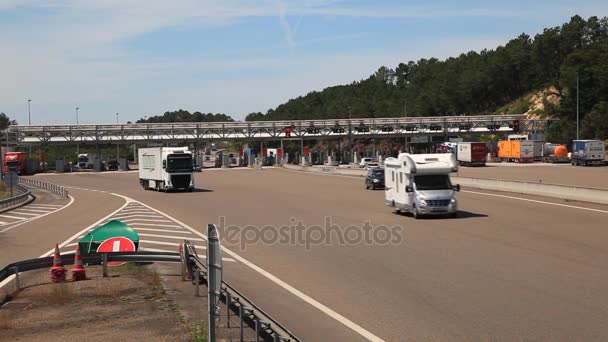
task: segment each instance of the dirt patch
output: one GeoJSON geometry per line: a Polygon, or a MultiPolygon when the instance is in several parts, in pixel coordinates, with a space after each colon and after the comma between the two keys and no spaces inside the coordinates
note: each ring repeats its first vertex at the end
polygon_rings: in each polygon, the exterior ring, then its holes
{"type": "Polygon", "coordinates": [[[72,283],[52,284],[48,283],[48,270],[35,273],[39,281],[26,288],[0,309],[0,341],[65,341],[70,339],[94,341],[130,341],[134,340],[155,341],[190,341],[190,327],[183,323],[176,305],[167,297],[159,276],[153,267],[129,264],[111,269],[111,277],[103,278],[99,267],[87,267],[87,274],[90,280],[72,283]]]}

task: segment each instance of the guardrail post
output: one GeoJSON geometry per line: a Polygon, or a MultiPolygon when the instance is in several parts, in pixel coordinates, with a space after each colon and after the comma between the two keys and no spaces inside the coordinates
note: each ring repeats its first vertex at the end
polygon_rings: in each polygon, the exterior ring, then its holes
{"type": "Polygon", "coordinates": [[[20,291],[21,287],[20,280],[19,268],[17,266],[13,267],[13,268],[15,276],[15,282],[16,290],[19,291],[20,291]]]}
{"type": "Polygon", "coordinates": [[[200,290],[199,292],[200,282],[200,270],[197,268],[195,272],[195,296],[198,297],[200,296],[200,290]]]}
{"type": "Polygon", "coordinates": [[[227,317],[227,328],[230,328],[230,313],[231,297],[230,293],[226,292],[226,303],[227,311],[226,309],[227,317]]]}
{"type": "Polygon", "coordinates": [[[102,256],[102,273],[104,278],[107,277],[108,277],[108,257],[107,253],[103,253],[102,256]]]}
{"type": "Polygon", "coordinates": [[[240,326],[240,341],[243,342],[244,340],[244,323],[243,316],[244,306],[241,304],[239,307],[240,326]]]}

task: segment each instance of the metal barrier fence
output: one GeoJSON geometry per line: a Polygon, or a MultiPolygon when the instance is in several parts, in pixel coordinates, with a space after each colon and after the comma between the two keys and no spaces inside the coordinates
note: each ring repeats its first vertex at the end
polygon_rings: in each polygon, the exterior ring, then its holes
{"type": "Polygon", "coordinates": [[[40,180],[30,178],[26,177],[19,177],[19,183],[21,183],[29,185],[48,190],[57,194],[63,197],[68,197],[68,193],[67,189],[63,186],[40,180]]]}
{"type": "Polygon", "coordinates": [[[12,197],[0,200],[0,210],[1,210],[13,207],[27,201],[27,200],[31,194],[30,190],[24,187],[19,185],[14,185],[14,189],[20,193],[12,197]]]}
{"type": "MultiPolygon", "coordinates": [[[[245,324],[255,331],[255,341],[282,342],[294,341],[301,342],[298,338],[268,314],[263,311],[251,301],[227,283],[223,281],[220,299],[227,306],[227,322],[230,323],[230,313],[239,318],[240,341],[244,341],[244,330],[245,324]]],[[[80,256],[85,265],[103,265],[103,275],[107,276],[108,272],[107,268],[108,262],[116,261],[123,262],[139,262],[143,263],[154,262],[168,262],[181,263],[183,268],[188,268],[192,284],[196,286],[196,293],[200,284],[207,284],[207,275],[205,263],[200,260],[196,253],[189,253],[186,261],[181,253],[161,252],[134,252],[85,253],[80,256]]],[[[0,284],[10,276],[15,276],[15,287],[19,292],[21,281],[19,273],[39,269],[50,268],[53,263],[53,256],[42,258],[30,259],[12,263],[0,270],[0,284]]],[[[70,265],[74,262],[72,258],[62,258],[64,265],[70,265]]],[[[195,250],[187,241],[183,250],[195,250]]],[[[64,254],[64,256],[74,254],[64,254]]]]}

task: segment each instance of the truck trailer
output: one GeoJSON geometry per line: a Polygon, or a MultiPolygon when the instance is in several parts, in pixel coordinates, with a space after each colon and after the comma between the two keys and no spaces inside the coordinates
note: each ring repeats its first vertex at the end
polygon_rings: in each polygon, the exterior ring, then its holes
{"type": "Polygon", "coordinates": [[[412,154],[402,153],[396,158],[387,158],[384,163],[385,167],[385,203],[398,213],[403,212],[409,212],[417,219],[421,215],[448,215],[454,217],[458,214],[458,207],[455,192],[461,190],[459,185],[453,186],[450,180],[449,173],[458,171],[458,167],[455,155],[451,153],[435,154],[412,154]]]}
{"type": "Polygon", "coordinates": [[[186,147],[156,147],[152,148],[142,148],[138,150],[138,156],[140,165],[139,170],[139,178],[140,184],[145,190],[154,189],[158,191],[184,190],[192,192],[194,188],[193,167],[193,157],[191,151],[186,147]]]}
{"type": "Polygon", "coordinates": [[[565,163],[570,162],[570,158],[568,156],[568,150],[566,146],[559,144],[545,143],[543,146],[543,162],[548,163],[565,163]]]}
{"type": "Polygon", "coordinates": [[[462,142],[457,144],[457,160],[459,165],[470,166],[485,166],[486,164],[487,152],[486,143],[482,142],[462,142]]]}
{"type": "Polygon", "coordinates": [[[605,149],[604,142],[599,140],[573,140],[573,147],[571,157],[571,165],[601,165],[604,160],[605,149]]]}
{"type": "Polygon", "coordinates": [[[79,169],[92,169],[94,168],[96,163],[99,159],[96,153],[88,153],[84,154],[78,154],[78,158],[77,156],[78,161],[77,165],[79,169]]]}
{"type": "Polygon", "coordinates": [[[522,163],[530,162],[534,161],[535,141],[519,140],[504,140],[499,142],[498,157],[503,161],[510,161],[522,163]]]}

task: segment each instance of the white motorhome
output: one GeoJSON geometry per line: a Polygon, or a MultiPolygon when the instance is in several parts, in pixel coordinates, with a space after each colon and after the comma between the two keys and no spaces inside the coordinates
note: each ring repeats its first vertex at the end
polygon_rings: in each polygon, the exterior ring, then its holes
{"type": "Polygon", "coordinates": [[[435,154],[412,154],[402,153],[396,158],[386,158],[385,163],[385,202],[397,212],[411,212],[416,219],[421,215],[449,215],[455,217],[458,212],[457,200],[454,192],[461,190],[459,185],[453,186],[450,180],[449,173],[458,171],[458,167],[455,155],[451,153],[435,154]]]}
{"type": "Polygon", "coordinates": [[[143,148],[139,149],[138,154],[140,166],[139,169],[139,177],[140,183],[144,189],[155,189],[159,191],[182,190],[189,191],[193,191],[194,187],[193,170],[194,169],[192,152],[186,147],[155,147],[153,148],[143,148]]]}

